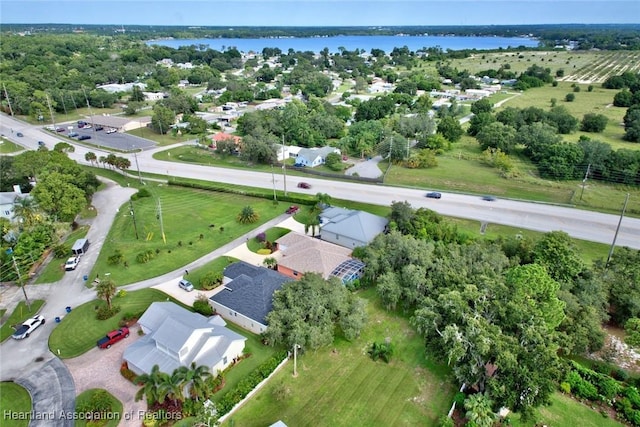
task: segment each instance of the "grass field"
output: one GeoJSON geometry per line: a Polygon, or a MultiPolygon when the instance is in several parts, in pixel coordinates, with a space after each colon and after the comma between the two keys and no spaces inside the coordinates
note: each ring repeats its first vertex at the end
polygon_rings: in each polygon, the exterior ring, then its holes
{"type": "Polygon", "coordinates": [[[293,378],[293,362],[288,363],[268,384],[225,422],[223,426],[240,425],[244,427],[263,426],[281,420],[288,425],[306,426],[396,426],[435,425],[437,419],[448,411],[455,392],[452,379],[447,368],[426,358],[423,341],[409,325],[406,319],[396,314],[387,312],[380,307],[374,289],[359,293],[367,302],[369,321],[361,337],[351,342],[337,338],[332,346],[306,353],[298,358],[298,376],[293,378]],[[381,342],[390,337],[395,346],[395,353],[390,363],[373,362],[365,352],[373,341],[381,342]],[[286,394],[286,398],[279,399],[280,394],[286,394]]]}
{"type": "MultiPolygon", "coordinates": [[[[114,417],[103,424],[99,424],[103,427],[116,427],[123,418],[123,404],[115,397],[109,393],[109,397],[111,408],[108,412],[108,417],[114,417]]],[[[76,411],[84,405],[88,403],[92,397],[99,389],[89,389],[78,395],[76,399],[76,411]]],[[[96,422],[88,422],[82,418],[75,421],[74,427],[79,427],[94,426],[96,422]]],[[[106,391],[103,388],[102,391],[106,391]]]]}
{"type": "MultiPolygon", "coordinates": [[[[0,343],[3,342],[13,334],[15,330],[12,325],[20,324],[27,319],[36,315],[45,302],[44,300],[30,300],[30,309],[28,309],[25,302],[21,301],[16,307],[6,320],[4,324],[0,327],[0,343]]],[[[50,318],[45,320],[51,320],[50,318]]]]}
{"type": "MultiPolygon", "coordinates": [[[[63,258],[54,258],[44,266],[33,283],[37,284],[52,283],[61,280],[65,274],[64,265],[67,258],[66,256],[63,258]]],[[[85,237],[88,231],[88,227],[84,226],[79,228],[68,235],[64,244],[69,247],[69,255],[71,255],[71,248],[77,239],[85,237]]]]}
{"type": "MultiPolygon", "coordinates": [[[[97,320],[95,311],[97,306],[104,305],[104,301],[94,300],[77,307],[72,307],[72,311],[66,315],[49,336],[49,349],[62,358],[70,358],[79,356],[95,346],[97,340],[110,331],[118,328],[118,323],[125,314],[140,314],[145,311],[152,302],[170,300],[177,303],[161,291],[148,288],[136,291],[128,292],[122,297],[117,296],[113,298],[112,303],[121,307],[120,312],[108,320],[97,320]]],[[[126,342],[120,345],[126,346],[126,342]]]]}
{"type": "MultiPolygon", "coordinates": [[[[0,382],[0,407],[4,411],[11,411],[22,414],[29,413],[31,410],[32,401],[29,393],[25,388],[13,382],[0,382]]],[[[29,424],[29,420],[13,420],[11,417],[3,416],[1,425],[4,427],[27,427],[29,424]]]]}
{"type": "Polygon", "coordinates": [[[540,407],[537,411],[539,419],[539,424],[521,422],[517,413],[510,417],[513,427],[532,427],[535,425],[544,425],[552,427],[567,427],[579,425],[582,427],[618,427],[626,425],[608,417],[605,417],[600,413],[581,403],[556,391],[551,397],[551,405],[547,407],[540,407]]]}
{"type": "Polygon", "coordinates": [[[135,214],[135,225],[128,205],[123,207],[121,214],[117,215],[107,238],[105,249],[100,254],[89,278],[110,273],[111,278],[119,286],[150,278],[181,267],[253,229],[261,223],[280,215],[283,211],[283,205],[274,205],[271,200],[251,198],[234,194],[213,192],[176,187],[149,184],[145,187],[153,195],[133,202],[133,207],[135,214]],[[259,222],[251,224],[241,224],[235,219],[244,206],[251,206],[259,216],[259,222]],[[117,251],[122,251],[123,263],[116,265],[110,265],[107,259],[117,251]],[[137,255],[148,251],[153,257],[150,261],[143,263],[137,261],[137,255]],[[162,223],[160,220],[159,201],[162,209],[162,223]],[[162,238],[163,228],[166,238],[166,244],[162,238]]]}
{"type": "Polygon", "coordinates": [[[0,139],[0,155],[3,154],[9,154],[14,153],[20,151],[24,149],[25,148],[3,137],[1,138],[0,139]]]}

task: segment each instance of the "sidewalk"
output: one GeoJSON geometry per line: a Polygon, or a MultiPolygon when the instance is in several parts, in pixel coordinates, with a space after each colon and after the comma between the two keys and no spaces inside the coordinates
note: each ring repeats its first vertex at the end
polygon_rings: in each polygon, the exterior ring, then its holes
{"type": "MultiPolygon", "coordinates": [[[[252,238],[259,233],[273,227],[279,227],[286,228],[304,235],[304,225],[298,222],[291,216],[285,214],[273,219],[252,231],[242,236],[186,266],[185,270],[191,270],[202,266],[216,258],[222,256],[226,256],[235,258],[257,266],[262,266],[265,258],[275,255],[261,255],[249,250],[246,243],[248,239],[252,238]]],[[[196,290],[192,292],[187,292],[178,287],[178,281],[184,278],[188,280],[188,276],[185,276],[183,268],[161,276],[162,280],[158,283],[147,286],[161,291],[189,306],[203,293],[208,299],[223,289],[221,286],[210,291],[196,290]]],[[[140,282],[135,284],[122,287],[124,289],[137,289],[140,282]]],[[[157,279],[155,278],[145,282],[157,279]]]]}

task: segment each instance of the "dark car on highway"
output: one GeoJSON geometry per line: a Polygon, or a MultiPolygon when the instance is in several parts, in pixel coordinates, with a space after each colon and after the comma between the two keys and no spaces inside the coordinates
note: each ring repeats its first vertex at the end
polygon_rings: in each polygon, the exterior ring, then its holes
{"type": "Polygon", "coordinates": [[[297,185],[298,188],[309,189],[311,188],[311,185],[305,182],[299,182],[297,185]]]}
{"type": "Polygon", "coordinates": [[[426,194],[426,196],[427,198],[440,199],[442,195],[438,192],[430,192],[426,194]]]}
{"type": "Polygon", "coordinates": [[[21,132],[17,132],[16,135],[19,137],[23,137],[24,136],[21,132]]]}
{"type": "Polygon", "coordinates": [[[492,202],[497,200],[495,196],[489,195],[484,195],[486,196],[482,196],[482,200],[486,201],[490,201],[492,202]]]}
{"type": "Polygon", "coordinates": [[[78,135],[78,140],[86,140],[91,139],[91,136],[87,135],[80,135],[79,137],[78,135]]]}

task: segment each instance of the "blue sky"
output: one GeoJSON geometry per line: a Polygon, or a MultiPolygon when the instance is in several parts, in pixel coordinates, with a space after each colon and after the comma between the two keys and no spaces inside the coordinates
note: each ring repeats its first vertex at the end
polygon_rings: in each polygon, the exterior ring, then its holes
{"type": "Polygon", "coordinates": [[[280,1],[230,0],[132,0],[124,1],[86,0],[82,1],[72,0],[0,0],[0,23],[35,23],[143,25],[218,26],[291,26],[454,25],[503,25],[583,23],[640,23],[640,0],[606,1],[560,0],[474,0],[284,0],[280,1]]]}

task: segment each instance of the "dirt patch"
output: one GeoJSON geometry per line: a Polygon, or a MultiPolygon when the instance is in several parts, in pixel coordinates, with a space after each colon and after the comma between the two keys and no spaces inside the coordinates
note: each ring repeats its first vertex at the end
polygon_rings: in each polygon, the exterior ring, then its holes
{"type": "Polygon", "coordinates": [[[631,373],[636,374],[640,374],[640,351],[624,343],[624,331],[618,327],[610,326],[605,326],[604,330],[606,331],[605,343],[601,351],[590,354],[590,358],[615,364],[621,368],[626,370],[631,373]]]}

